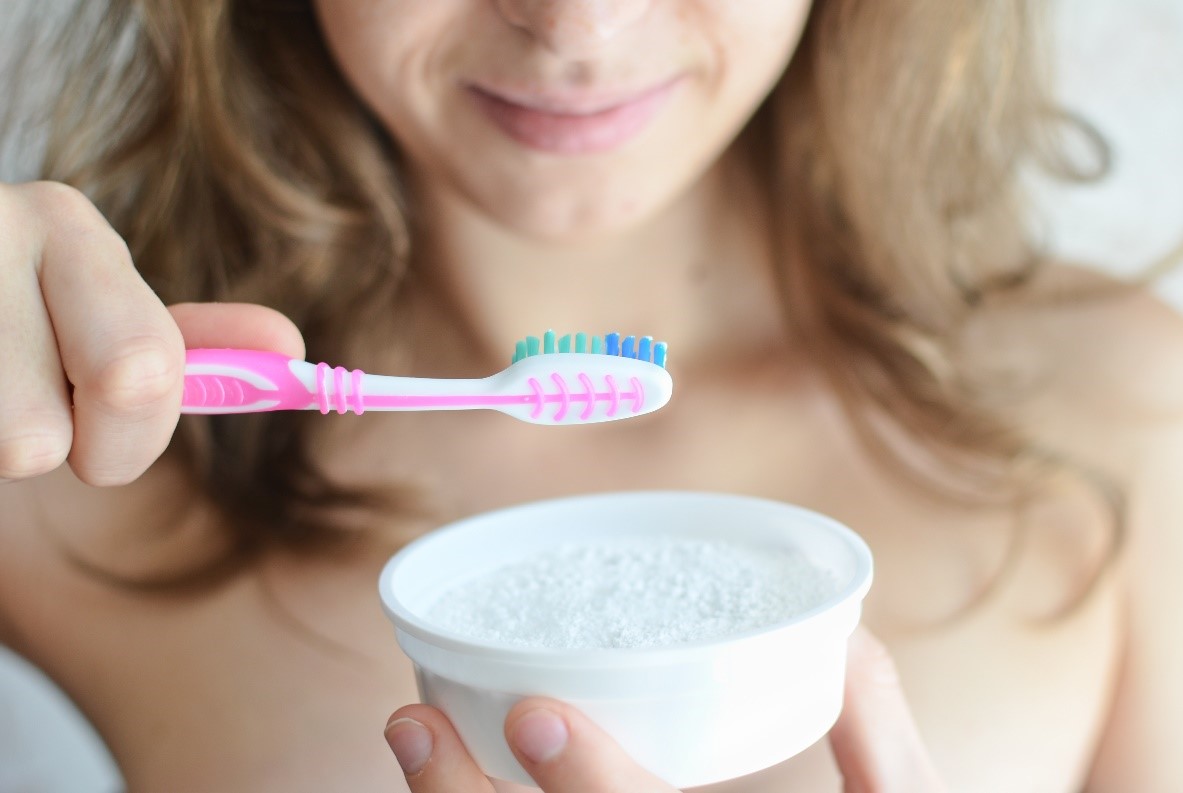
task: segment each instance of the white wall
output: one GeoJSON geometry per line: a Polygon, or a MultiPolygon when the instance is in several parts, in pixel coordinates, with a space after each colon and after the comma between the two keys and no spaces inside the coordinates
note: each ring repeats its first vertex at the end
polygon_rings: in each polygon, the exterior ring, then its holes
{"type": "Polygon", "coordinates": [[[113,793],[122,787],[117,768],[94,732],[60,691],[20,658],[0,648],[0,793],[113,793]]]}
{"type": "MultiPolygon", "coordinates": [[[[1106,180],[1094,186],[1067,188],[1036,179],[1033,183],[1043,207],[1053,247],[1069,259],[1091,262],[1123,272],[1132,272],[1155,261],[1183,241],[1183,0],[1059,0],[1060,91],[1065,100],[1096,123],[1114,146],[1114,169],[1106,180]]],[[[0,650],[0,793],[105,793],[119,788],[113,764],[87,726],[52,686],[21,662],[0,650]]],[[[36,1],[42,14],[61,7],[63,0],[0,0],[0,68],[3,64],[4,21],[36,1]]],[[[0,178],[28,174],[27,158],[0,148],[0,178]]],[[[1183,274],[1163,281],[1163,295],[1183,308],[1183,274]]]]}
{"type": "MultiPolygon", "coordinates": [[[[1105,181],[1088,187],[1068,187],[1037,181],[1033,182],[1049,227],[1053,248],[1071,260],[1088,262],[1119,272],[1134,272],[1153,264],[1183,244],[1183,0],[1059,0],[1058,33],[1060,51],[1058,89],[1067,104],[1095,122],[1113,147],[1114,167],[1105,181]]],[[[1183,307],[1183,261],[1177,272],[1159,282],[1160,292],[1177,307],[1183,307]]]]}

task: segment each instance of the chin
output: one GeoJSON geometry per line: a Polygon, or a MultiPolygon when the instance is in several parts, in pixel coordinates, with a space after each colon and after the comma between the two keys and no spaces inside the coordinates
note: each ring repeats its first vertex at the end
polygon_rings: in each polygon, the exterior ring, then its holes
{"type": "Polygon", "coordinates": [[[482,214],[501,227],[517,235],[542,242],[563,243],[585,242],[619,235],[635,229],[656,216],[671,202],[677,191],[671,187],[668,192],[655,190],[656,184],[652,181],[645,185],[619,185],[613,188],[605,184],[577,189],[545,190],[536,185],[520,185],[512,189],[485,191],[469,198],[482,214]]]}
{"type": "Polygon", "coordinates": [[[556,213],[550,207],[526,208],[498,206],[486,208],[486,212],[494,222],[517,235],[539,241],[559,244],[586,242],[622,234],[640,225],[651,213],[641,211],[627,212],[614,207],[581,207],[578,212],[556,213]]]}

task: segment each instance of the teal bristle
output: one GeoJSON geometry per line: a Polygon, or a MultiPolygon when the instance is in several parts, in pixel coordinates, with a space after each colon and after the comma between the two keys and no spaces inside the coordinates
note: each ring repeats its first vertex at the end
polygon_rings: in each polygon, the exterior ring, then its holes
{"type": "Polygon", "coordinates": [[[655,342],[651,336],[636,337],[632,336],[622,337],[617,332],[601,336],[583,333],[569,334],[558,337],[553,330],[548,330],[541,337],[529,336],[516,342],[512,363],[541,354],[572,353],[620,356],[653,363],[665,369],[668,349],[666,342],[655,342]]]}

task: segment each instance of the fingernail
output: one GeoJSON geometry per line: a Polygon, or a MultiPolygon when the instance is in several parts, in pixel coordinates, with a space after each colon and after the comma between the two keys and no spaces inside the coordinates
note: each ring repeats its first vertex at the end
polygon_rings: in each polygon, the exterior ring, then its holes
{"type": "Polygon", "coordinates": [[[418,773],[430,759],[433,748],[433,740],[431,732],[421,723],[409,718],[399,718],[390,722],[385,729],[385,736],[388,743],[405,775],[411,776],[418,773]]]}
{"type": "Polygon", "coordinates": [[[540,708],[528,712],[518,719],[513,728],[512,740],[517,749],[528,759],[535,763],[547,762],[561,753],[567,743],[569,735],[565,722],[554,712],[540,708]]]}

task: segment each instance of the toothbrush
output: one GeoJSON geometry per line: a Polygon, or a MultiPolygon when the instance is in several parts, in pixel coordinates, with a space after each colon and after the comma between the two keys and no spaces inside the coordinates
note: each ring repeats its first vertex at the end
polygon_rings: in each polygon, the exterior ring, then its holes
{"type": "Polygon", "coordinates": [[[281,410],[319,410],[321,414],[376,411],[492,409],[535,424],[586,424],[642,415],[666,405],[672,393],[672,380],[665,368],[667,346],[648,337],[591,336],[581,333],[557,338],[550,330],[541,339],[532,336],[518,342],[510,365],[500,372],[481,379],[441,379],[374,375],[321,363],[315,364],[272,352],[235,349],[195,349],[187,350],[182,414],[234,414],[281,410]]]}

